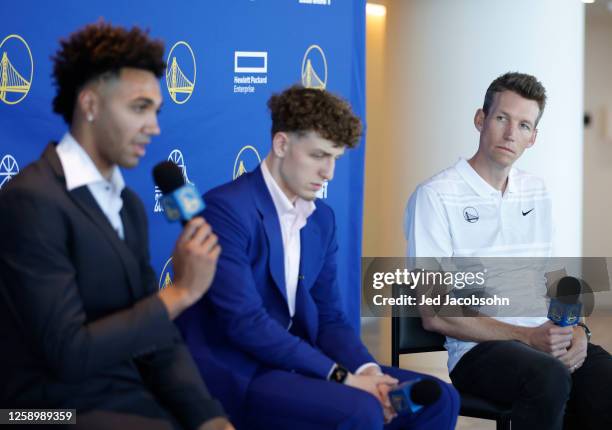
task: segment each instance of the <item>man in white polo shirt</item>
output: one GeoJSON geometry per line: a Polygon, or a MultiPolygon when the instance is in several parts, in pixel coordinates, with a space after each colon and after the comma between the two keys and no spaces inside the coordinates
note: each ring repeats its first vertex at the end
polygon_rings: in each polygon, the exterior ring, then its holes
{"type": "MultiPolygon", "coordinates": [[[[492,82],[486,93],[483,107],[476,112],[474,123],[480,135],[478,151],[469,161],[463,159],[419,185],[409,200],[405,216],[405,228],[409,257],[549,257],[552,253],[553,234],[550,198],[541,179],[513,167],[514,162],[535,143],[538,123],[542,115],[546,100],[545,89],[535,77],[519,73],[506,73],[492,82]]],[[[581,428],[612,428],[612,357],[599,346],[588,343],[589,329],[583,324],[574,328],[556,327],[544,317],[450,317],[423,311],[423,327],[447,335],[446,347],[449,353],[448,365],[452,381],[459,390],[512,406],[512,429],[561,429],[566,406],[581,420],[581,428]]],[[[545,285],[519,278],[515,290],[530,293],[536,301],[544,303],[545,285]]]]}

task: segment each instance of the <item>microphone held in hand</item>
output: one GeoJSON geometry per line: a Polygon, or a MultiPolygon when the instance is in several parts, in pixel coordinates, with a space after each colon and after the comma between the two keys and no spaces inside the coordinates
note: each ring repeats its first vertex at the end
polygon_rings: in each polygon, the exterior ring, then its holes
{"type": "Polygon", "coordinates": [[[419,379],[403,382],[389,392],[389,397],[394,410],[399,414],[411,414],[415,413],[424,407],[429,405],[437,401],[441,393],[440,387],[436,381],[429,379],[419,379]]]}
{"type": "Polygon", "coordinates": [[[578,323],[580,319],[582,308],[582,304],[579,300],[582,288],[580,282],[577,278],[570,276],[566,276],[561,278],[558,284],[556,297],[551,298],[548,314],[548,318],[557,325],[562,327],[574,325],[578,323]]]}
{"type": "Polygon", "coordinates": [[[191,184],[186,184],[181,169],[174,163],[170,161],[165,161],[157,164],[153,170],[153,176],[155,184],[159,187],[163,195],[160,199],[160,202],[166,217],[170,222],[180,220],[183,225],[187,223],[191,218],[198,215],[204,210],[205,206],[196,187],[191,184]]]}

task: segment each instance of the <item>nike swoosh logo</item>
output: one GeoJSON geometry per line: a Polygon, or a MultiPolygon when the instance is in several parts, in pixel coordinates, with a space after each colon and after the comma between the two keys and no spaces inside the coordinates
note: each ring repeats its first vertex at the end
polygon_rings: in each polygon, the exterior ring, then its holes
{"type": "Polygon", "coordinates": [[[526,212],[522,211],[522,215],[525,216],[527,215],[535,209],[533,207],[531,210],[527,211],[526,212]]]}

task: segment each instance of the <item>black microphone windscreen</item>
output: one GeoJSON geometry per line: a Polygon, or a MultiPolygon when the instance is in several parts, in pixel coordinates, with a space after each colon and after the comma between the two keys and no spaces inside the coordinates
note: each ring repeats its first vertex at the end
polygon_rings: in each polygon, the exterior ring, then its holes
{"type": "Polygon", "coordinates": [[[557,288],[557,298],[565,303],[576,303],[581,293],[581,285],[580,281],[576,278],[571,276],[564,276],[559,282],[557,288]]]}
{"type": "Polygon", "coordinates": [[[437,382],[433,380],[429,379],[424,379],[414,384],[410,392],[410,396],[413,402],[417,404],[425,406],[434,403],[440,397],[441,391],[439,386],[437,382]]]}
{"type": "Polygon", "coordinates": [[[153,176],[155,184],[158,186],[163,194],[171,193],[185,184],[185,180],[181,170],[176,164],[170,161],[163,161],[156,165],[153,170],[153,176]]]}

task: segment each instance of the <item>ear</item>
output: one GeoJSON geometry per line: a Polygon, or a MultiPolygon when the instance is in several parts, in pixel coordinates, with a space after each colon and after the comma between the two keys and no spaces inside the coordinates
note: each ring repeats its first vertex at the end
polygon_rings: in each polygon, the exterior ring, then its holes
{"type": "Polygon", "coordinates": [[[476,128],[479,132],[481,132],[484,125],[484,121],[486,116],[483,110],[484,109],[479,108],[476,112],[474,118],[474,124],[476,128]]]}
{"type": "Polygon", "coordinates": [[[284,158],[286,155],[289,149],[290,140],[288,135],[284,132],[278,132],[273,136],[272,143],[272,150],[275,157],[280,158],[284,158]]]}
{"type": "Polygon", "coordinates": [[[84,118],[91,117],[95,119],[98,115],[99,111],[100,98],[98,93],[90,86],[85,86],[79,93],[77,99],[77,107],[81,112],[84,118]]]}
{"type": "Polygon", "coordinates": [[[533,132],[531,137],[527,145],[526,144],[526,148],[528,148],[532,147],[535,143],[537,137],[538,131],[536,128],[533,132]]]}

